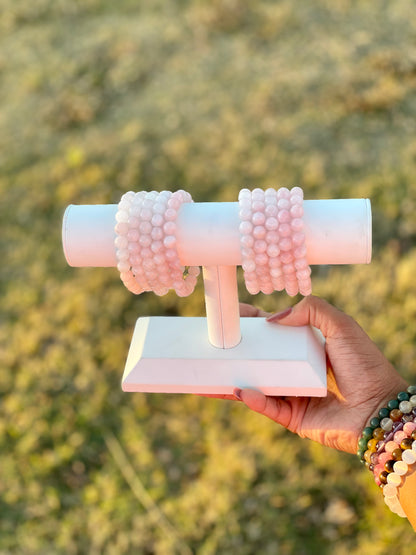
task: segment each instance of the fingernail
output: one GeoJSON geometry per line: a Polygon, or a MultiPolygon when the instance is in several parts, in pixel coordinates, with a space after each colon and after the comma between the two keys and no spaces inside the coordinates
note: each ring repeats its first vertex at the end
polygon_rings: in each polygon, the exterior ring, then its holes
{"type": "Polygon", "coordinates": [[[235,388],[233,392],[233,394],[238,400],[242,401],[242,399],[241,394],[242,390],[238,388],[235,388]]]}
{"type": "Polygon", "coordinates": [[[278,321],[288,316],[292,311],[292,307],[288,307],[288,308],[284,310],[271,315],[265,319],[269,322],[273,322],[278,321]]]}

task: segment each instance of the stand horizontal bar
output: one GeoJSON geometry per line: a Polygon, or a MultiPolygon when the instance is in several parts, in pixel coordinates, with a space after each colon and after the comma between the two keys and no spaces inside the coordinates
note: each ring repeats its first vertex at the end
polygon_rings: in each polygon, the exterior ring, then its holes
{"type": "Polygon", "coordinates": [[[308,326],[288,327],[269,323],[262,318],[241,318],[242,341],[234,348],[219,349],[212,346],[207,339],[206,319],[190,317],[144,317],[137,320],[122,381],[122,390],[133,392],[232,394],[235,388],[254,388],[268,395],[309,396],[326,396],[326,362],[323,336],[317,330],[308,326]]]}

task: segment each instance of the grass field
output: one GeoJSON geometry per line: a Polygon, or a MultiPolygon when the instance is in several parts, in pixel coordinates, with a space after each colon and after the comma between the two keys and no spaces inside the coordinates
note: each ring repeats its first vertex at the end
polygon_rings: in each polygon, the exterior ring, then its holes
{"type": "MultiPolygon", "coordinates": [[[[407,379],[416,383],[416,22],[413,0],[266,1],[218,0],[133,1],[83,0],[0,0],[0,293],[0,553],[49,554],[282,554],[382,555],[390,552],[414,555],[414,533],[408,523],[389,512],[370,476],[355,458],[296,437],[239,404],[183,395],[122,394],[119,385],[135,319],[142,314],[204,315],[202,283],[191,297],[180,299],[171,293],[161,298],[147,293],[135,298],[122,287],[116,269],[67,267],[60,238],[62,215],[68,204],[116,203],[125,190],[187,189],[196,201],[233,201],[242,187],[302,186],[308,199],[369,197],[373,208],[373,263],[368,266],[313,267],[313,290],[355,317],[407,379]]],[[[281,293],[251,298],[241,286],[240,298],[269,310],[281,309],[294,301],[281,293]]]]}

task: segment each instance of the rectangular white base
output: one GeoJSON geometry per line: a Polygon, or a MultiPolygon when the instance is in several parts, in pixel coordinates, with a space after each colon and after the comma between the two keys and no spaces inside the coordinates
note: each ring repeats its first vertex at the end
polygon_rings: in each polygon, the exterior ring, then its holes
{"type": "Polygon", "coordinates": [[[206,319],[201,317],[144,317],[137,320],[122,380],[122,390],[133,392],[199,393],[212,394],[232,394],[235,388],[251,387],[269,395],[306,396],[326,396],[326,364],[324,339],[318,330],[308,326],[289,327],[267,322],[262,318],[240,318],[242,339],[236,347],[225,349],[214,348],[208,341],[206,319]]]}

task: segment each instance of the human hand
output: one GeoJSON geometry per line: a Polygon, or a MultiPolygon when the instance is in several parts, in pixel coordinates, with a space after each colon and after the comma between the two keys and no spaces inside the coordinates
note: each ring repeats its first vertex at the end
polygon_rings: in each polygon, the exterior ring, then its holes
{"type": "MultiPolygon", "coordinates": [[[[401,390],[406,390],[407,384],[358,324],[351,318],[322,299],[309,295],[291,309],[268,317],[271,326],[277,323],[291,326],[312,325],[320,329],[326,339],[326,350],[328,366],[328,393],[326,397],[284,397],[266,396],[259,391],[247,389],[235,391],[235,396],[246,404],[249,408],[266,416],[302,437],[307,437],[329,447],[356,454],[358,438],[369,419],[401,390]]],[[[244,304],[240,313],[247,316],[264,316],[266,313],[244,304]]]]}

